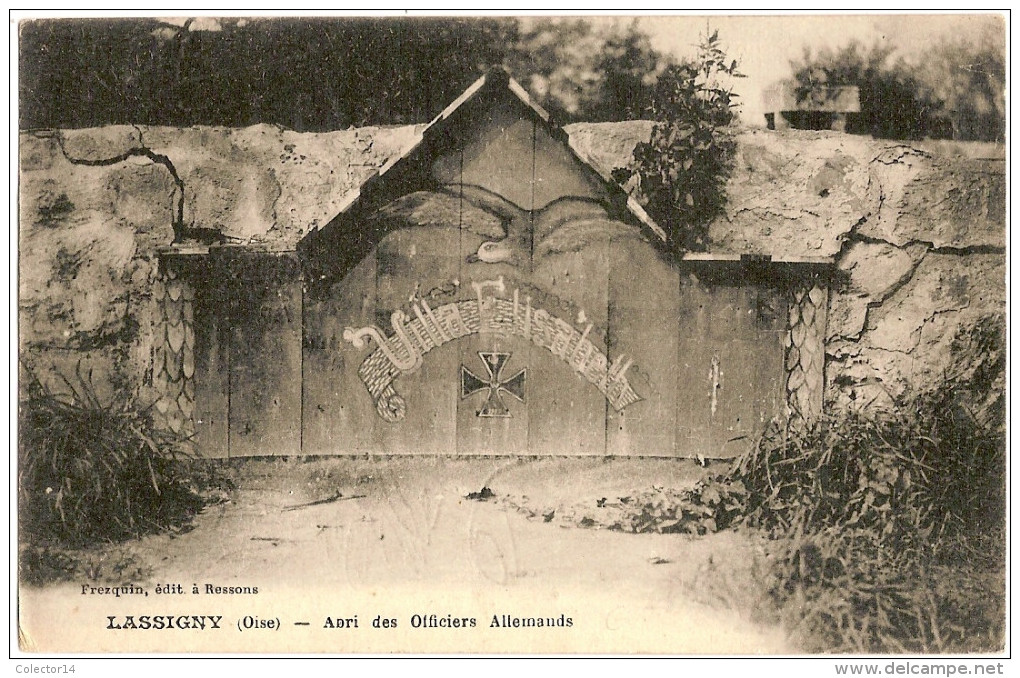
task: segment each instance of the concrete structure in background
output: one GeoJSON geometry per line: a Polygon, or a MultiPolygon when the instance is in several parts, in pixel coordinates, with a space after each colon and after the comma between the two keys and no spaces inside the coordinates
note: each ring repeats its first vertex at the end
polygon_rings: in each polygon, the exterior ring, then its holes
{"type": "Polygon", "coordinates": [[[861,112],[859,88],[855,86],[806,88],[791,80],[783,80],[768,86],[763,92],[762,97],[767,125],[770,130],[790,128],[798,129],[847,131],[848,126],[853,127],[853,118],[861,112]]]}

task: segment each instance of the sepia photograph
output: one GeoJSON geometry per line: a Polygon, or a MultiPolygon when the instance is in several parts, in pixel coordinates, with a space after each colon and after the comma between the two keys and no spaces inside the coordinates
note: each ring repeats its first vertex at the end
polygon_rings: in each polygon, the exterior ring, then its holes
{"type": "Polygon", "coordinates": [[[827,659],[838,673],[937,673],[948,656],[962,673],[999,673],[1009,656],[1007,415],[1007,13],[618,15],[106,16],[17,13],[12,18],[12,216],[17,268],[12,435],[12,659],[88,656],[586,656],[827,659]]]}

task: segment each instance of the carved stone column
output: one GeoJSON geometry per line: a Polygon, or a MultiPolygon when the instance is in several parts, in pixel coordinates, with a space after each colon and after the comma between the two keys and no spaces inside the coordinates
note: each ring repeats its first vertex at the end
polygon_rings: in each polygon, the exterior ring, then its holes
{"type": "Polygon", "coordinates": [[[154,383],[160,395],[155,405],[156,422],[172,432],[187,436],[193,435],[195,430],[194,415],[195,390],[194,385],[195,362],[194,305],[194,289],[187,281],[180,277],[170,264],[165,263],[161,277],[154,286],[153,296],[159,308],[159,322],[154,339],[153,366],[154,383]]]}
{"type": "Polygon", "coordinates": [[[788,417],[790,421],[800,420],[807,422],[815,420],[822,412],[824,385],[825,340],[827,317],[828,288],[822,280],[808,279],[794,286],[792,290],[789,309],[789,321],[785,344],[786,390],[788,417]]]}

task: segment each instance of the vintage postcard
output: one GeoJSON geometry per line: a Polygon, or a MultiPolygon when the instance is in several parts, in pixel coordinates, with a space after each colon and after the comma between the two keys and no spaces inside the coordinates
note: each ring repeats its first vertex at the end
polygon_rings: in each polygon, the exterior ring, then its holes
{"type": "Polygon", "coordinates": [[[17,644],[22,656],[126,653],[648,655],[770,656],[979,654],[985,663],[1006,653],[1006,16],[1002,15],[852,15],[329,17],[18,17],[18,445],[17,644]]]}

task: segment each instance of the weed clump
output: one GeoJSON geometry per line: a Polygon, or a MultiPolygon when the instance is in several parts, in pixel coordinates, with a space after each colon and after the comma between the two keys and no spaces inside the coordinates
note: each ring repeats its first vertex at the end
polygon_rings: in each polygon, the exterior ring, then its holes
{"type": "Polygon", "coordinates": [[[757,527],[782,534],[809,533],[835,525],[873,532],[883,545],[911,549],[910,538],[918,537],[938,547],[946,537],[958,536],[976,524],[991,526],[1005,514],[1005,440],[969,415],[955,400],[951,388],[925,393],[898,409],[875,414],[855,411],[823,418],[806,429],[771,428],[750,453],[738,459],[728,476],[755,490],[748,495],[745,520],[757,527]]]}
{"type": "Polygon", "coordinates": [[[777,605],[787,613],[789,626],[802,630],[808,650],[839,652],[948,652],[989,651],[1001,646],[1004,619],[1002,582],[995,574],[1004,572],[1005,442],[1000,429],[978,419],[957,401],[954,389],[949,385],[914,398],[895,410],[871,414],[852,412],[826,417],[804,429],[772,428],[751,452],[736,461],[727,478],[747,489],[744,522],[774,536],[768,590],[777,605]]]}
{"type": "Polygon", "coordinates": [[[64,378],[68,394],[55,394],[33,376],[20,406],[18,489],[21,542],[75,548],[135,537],[184,524],[205,504],[201,491],[216,480],[202,475],[208,471],[197,468],[182,444],[186,441],[155,426],[149,408],[140,406],[125,389],[115,393],[106,403],[99,398],[89,380],[76,373],[74,383],[64,378]]]}
{"type": "Polygon", "coordinates": [[[869,653],[989,652],[1002,648],[1004,640],[1006,463],[1005,428],[1005,325],[1001,316],[989,315],[960,330],[952,341],[953,368],[940,387],[917,395],[886,411],[853,411],[824,416],[807,427],[773,426],[750,452],[737,460],[723,480],[745,490],[742,523],[770,535],[771,563],[767,592],[810,651],[869,653]]]}

